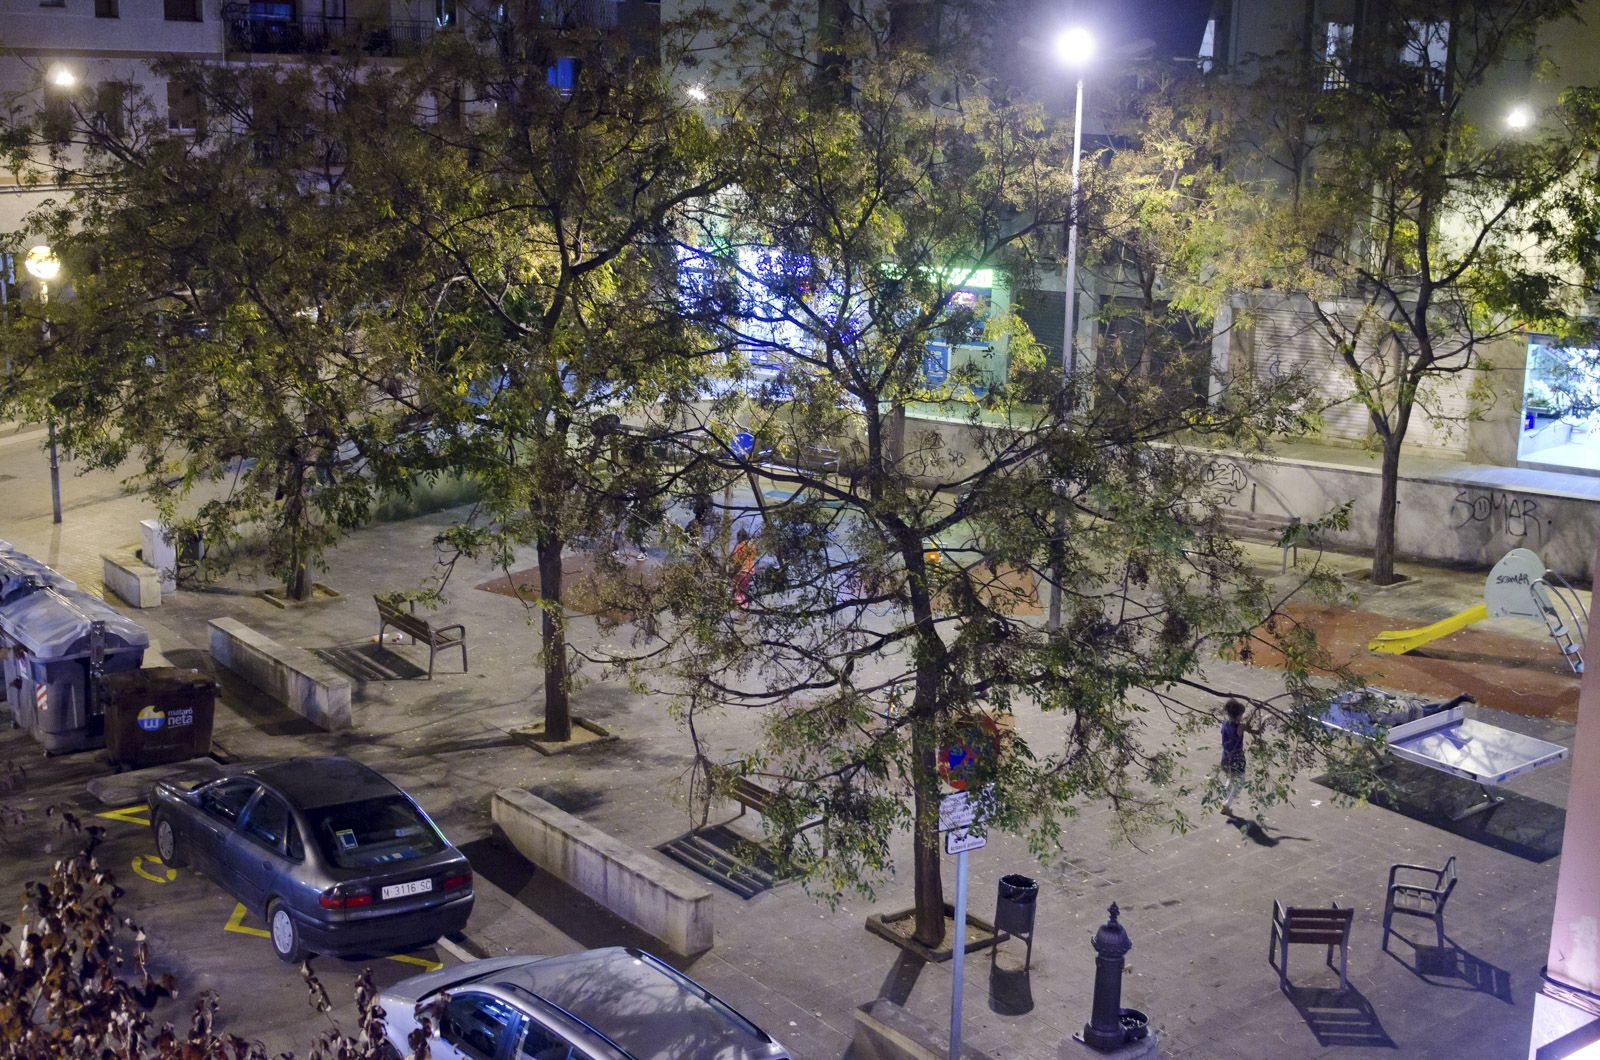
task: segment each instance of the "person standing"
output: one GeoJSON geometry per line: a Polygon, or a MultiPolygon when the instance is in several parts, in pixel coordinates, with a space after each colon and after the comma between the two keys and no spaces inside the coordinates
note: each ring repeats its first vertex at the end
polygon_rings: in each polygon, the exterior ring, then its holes
{"type": "Polygon", "coordinates": [[[737,533],[736,545],[731,558],[734,574],[734,601],[741,610],[747,610],[749,603],[749,592],[754,576],[759,554],[756,546],[746,529],[740,528],[737,533]]]}
{"type": "Polygon", "coordinates": [[[1224,815],[1230,818],[1234,816],[1232,805],[1243,789],[1247,765],[1244,741],[1245,734],[1260,736],[1261,726],[1250,727],[1245,722],[1245,705],[1237,699],[1228,699],[1224,705],[1225,719],[1221,727],[1221,766],[1226,785],[1226,791],[1221,805],[1224,815]]]}

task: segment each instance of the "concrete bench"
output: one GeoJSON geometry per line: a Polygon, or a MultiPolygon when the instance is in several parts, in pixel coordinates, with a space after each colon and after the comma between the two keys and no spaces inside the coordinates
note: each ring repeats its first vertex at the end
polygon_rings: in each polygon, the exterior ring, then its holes
{"type": "Polygon", "coordinates": [[[651,856],[620,841],[522,789],[502,789],[492,799],[492,819],[516,849],[532,863],[621,918],[664,942],[675,953],[688,957],[709,950],[713,946],[712,893],[701,882],[651,856]]]}
{"type": "Polygon", "coordinates": [[[236,673],[271,697],[324,730],[334,731],[352,727],[351,688],[349,680],[305,650],[285,646],[233,619],[221,618],[209,622],[209,650],[218,664],[236,673]]]}
{"type": "Polygon", "coordinates": [[[130,550],[125,552],[102,554],[103,573],[102,577],[105,587],[131,606],[141,609],[156,608],[162,603],[160,571],[142,561],[130,550]]]}

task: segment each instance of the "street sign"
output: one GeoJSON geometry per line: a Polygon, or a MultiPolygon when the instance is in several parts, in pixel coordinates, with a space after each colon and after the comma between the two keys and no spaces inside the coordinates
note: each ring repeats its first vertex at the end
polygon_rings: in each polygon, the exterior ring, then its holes
{"type": "Polygon", "coordinates": [[[950,831],[954,829],[963,829],[971,825],[975,818],[976,808],[969,792],[961,791],[954,794],[946,796],[941,800],[938,826],[940,831],[950,831]]]}
{"type": "Polygon", "coordinates": [[[753,434],[746,432],[738,432],[728,446],[734,456],[747,460],[753,453],[755,442],[753,434]]]}
{"type": "Polygon", "coordinates": [[[972,832],[964,827],[947,830],[944,835],[945,854],[950,855],[964,854],[969,851],[978,849],[986,845],[986,837],[972,832]]]}

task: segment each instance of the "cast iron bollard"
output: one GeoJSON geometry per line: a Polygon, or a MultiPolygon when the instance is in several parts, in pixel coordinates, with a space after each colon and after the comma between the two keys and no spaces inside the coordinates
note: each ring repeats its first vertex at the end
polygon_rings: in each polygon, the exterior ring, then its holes
{"type": "Polygon", "coordinates": [[[1114,902],[1109,908],[1109,921],[1098,929],[1091,944],[1097,953],[1096,970],[1091,1019],[1082,1032],[1084,1044],[1107,1053],[1124,1045],[1126,1036],[1121,1020],[1121,983],[1125,956],[1132,947],[1129,937],[1118,921],[1119,909],[1114,902]]]}

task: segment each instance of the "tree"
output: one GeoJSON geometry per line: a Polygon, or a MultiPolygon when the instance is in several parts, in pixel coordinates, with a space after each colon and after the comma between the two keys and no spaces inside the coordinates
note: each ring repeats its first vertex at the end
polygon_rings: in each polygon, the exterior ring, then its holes
{"type": "Polygon", "coordinates": [[[380,176],[368,190],[419,250],[393,294],[394,318],[368,335],[399,356],[415,351],[420,400],[433,426],[424,452],[397,450],[397,460],[462,467],[481,487],[474,517],[447,532],[445,545],[510,567],[520,547],[532,542],[538,559],[546,741],[570,739],[569,664],[563,609],[564,550],[575,541],[609,541],[613,528],[637,540],[652,524],[660,460],[627,421],[638,410],[690,397],[702,386],[707,351],[693,322],[680,314],[670,227],[723,184],[716,161],[736,137],[713,129],[657,63],[641,61],[612,32],[547,18],[539,4],[505,6],[503,18],[474,11],[481,36],[443,43],[364,98],[366,138],[358,150],[380,176]],[[551,71],[577,71],[569,86],[551,71]]]}
{"type": "Polygon", "coordinates": [[[1494,71],[1531,55],[1538,30],[1573,14],[1577,5],[1559,0],[1468,6],[1432,0],[1394,4],[1360,29],[1349,52],[1330,65],[1299,58],[1246,70],[1250,132],[1258,137],[1246,154],[1281,177],[1291,191],[1276,202],[1270,232],[1280,267],[1276,286],[1307,295],[1318,331],[1329,344],[1371,423],[1382,458],[1371,579],[1380,585],[1393,583],[1400,456],[1417,407],[1436,415],[1435,396],[1452,378],[1476,373],[1487,345],[1537,326],[1564,329],[1571,306],[1568,265],[1539,247],[1557,216],[1571,216],[1559,201],[1578,191],[1569,179],[1580,158],[1578,141],[1559,125],[1518,135],[1498,128],[1499,113],[1485,114],[1494,71]]]}
{"type": "Polygon", "coordinates": [[[63,258],[70,297],[52,300],[46,342],[39,342],[41,306],[31,301],[13,318],[10,347],[15,372],[0,387],[0,403],[58,420],[63,444],[93,467],[116,468],[132,456],[140,484],[175,528],[200,532],[217,567],[245,534],[261,537],[267,568],[295,598],[307,598],[322,551],[367,518],[378,496],[406,491],[410,481],[368,458],[407,426],[402,379],[363,342],[364,328],[381,318],[385,270],[406,257],[390,226],[356,208],[343,114],[328,105],[359,79],[339,64],[236,66],[175,63],[160,70],[190,92],[194,128],[177,131],[147,101],[130,94],[116,120],[74,103],[68,132],[78,151],[57,157],[60,197],[35,211],[27,223],[63,258]]]}
{"type": "MultiPolygon", "coordinates": [[[[759,83],[760,131],[728,206],[729,224],[699,242],[742,291],[726,326],[750,363],[739,388],[704,408],[692,458],[745,481],[752,497],[735,514],[768,558],[744,609],[735,604],[727,562],[714,548],[687,547],[658,592],[660,642],[646,638],[634,670],[675,692],[696,745],[703,790],[726,790],[739,774],[762,775],[780,792],[765,820],[778,853],[825,894],[874,887],[891,870],[890,839],[904,827],[914,835],[914,940],[936,946],[946,931],[937,825],[942,751],[993,729],[1002,748],[963,770],[994,828],[1019,832],[1046,849],[1081,799],[1108,799],[1129,827],[1182,823],[1178,755],[1140,724],[1146,691],[1187,729],[1212,723],[1212,709],[1185,700],[1212,691],[1205,664],[1257,636],[1281,640],[1291,659],[1289,685],[1303,690],[1304,645],[1297,630],[1260,631],[1275,602],[1220,530],[1205,491],[1205,456],[1153,443],[1185,433],[1199,439],[1290,428],[1293,414],[1282,393],[1240,387],[1217,399],[1077,411],[1021,323],[977,298],[981,271],[1004,273],[1014,286],[1054,255],[1067,200],[1062,134],[1036,109],[914,47],[890,46],[881,25],[863,16],[834,46],[849,84],[813,92],[809,50],[770,22],[746,31],[772,54],[795,55],[759,83]],[[706,715],[729,708],[760,713],[761,747],[733,762],[719,761],[703,735],[706,715]],[[1009,348],[1010,375],[971,365],[929,375],[930,342],[1009,348]],[[1017,615],[1059,570],[1066,612],[1055,634],[1017,615]],[[1017,735],[1010,720],[1034,709],[1058,720],[1045,743],[1017,735]],[[953,427],[911,429],[911,407],[936,407],[953,427]],[[1058,486],[1067,500],[1066,533],[1051,541],[1058,486]],[[745,459],[727,446],[739,430],[755,435],[755,454],[745,459]],[[828,822],[826,848],[800,825],[820,813],[828,822]]],[[[1266,758],[1277,764],[1303,760],[1318,739],[1304,717],[1279,705],[1281,737],[1266,758]]],[[[1152,386],[1164,388],[1163,365],[1151,365],[1152,386]]]]}

